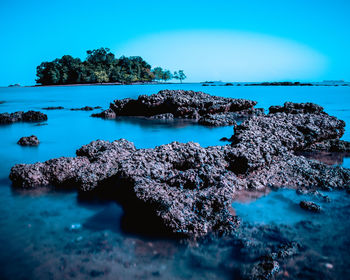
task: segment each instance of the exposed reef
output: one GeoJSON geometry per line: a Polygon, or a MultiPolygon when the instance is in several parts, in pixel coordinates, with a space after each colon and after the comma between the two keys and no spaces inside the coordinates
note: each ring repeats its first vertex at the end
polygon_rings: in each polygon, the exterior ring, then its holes
{"type": "Polygon", "coordinates": [[[52,107],[47,107],[41,108],[44,110],[62,110],[65,108],[62,106],[54,106],[52,107]]]}
{"type": "MultiPolygon", "coordinates": [[[[109,192],[124,206],[125,211],[145,211],[152,217],[156,217],[163,226],[172,233],[194,237],[203,236],[209,233],[230,233],[238,227],[239,220],[232,211],[231,202],[241,191],[252,190],[263,190],[272,186],[276,188],[283,187],[310,189],[347,189],[350,182],[350,170],[337,166],[331,166],[296,155],[294,151],[301,151],[323,141],[338,141],[344,132],[345,123],[340,120],[325,113],[322,107],[308,103],[303,104],[287,103],[282,108],[261,116],[253,116],[234,128],[234,134],[230,145],[203,148],[199,144],[175,142],[150,149],[136,149],[132,142],[122,139],[112,142],[97,140],[76,150],[77,157],[68,158],[63,157],[33,164],[17,164],[11,170],[10,177],[15,187],[28,188],[51,185],[63,187],[77,187],[82,193],[109,192]]],[[[221,99],[207,106],[197,100],[198,95],[204,97],[208,95],[191,92],[186,92],[183,98],[175,94],[175,99],[169,90],[152,96],[144,96],[132,101],[131,99],[115,101],[107,111],[119,115],[138,112],[143,115],[152,113],[163,114],[172,106],[176,108],[170,113],[176,116],[193,116],[202,111],[194,109],[191,104],[197,103],[206,112],[226,112],[232,108],[250,109],[256,102],[238,99],[233,100],[229,103],[221,99]],[[188,105],[179,107],[170,102],[175,102],[188,105]],[[169,96],[169,101],[165,102],[164,96],[169,96]]]]}
{"type": "Polygon", "coordinates": [[[69,110],[74,111],[92,111],[96,109],[101,109],[101,107],[99,106],[94,107],[88,106],[84,106],[86,107],[78,108],[73,108],[69,110]]]}
{"type": "Polygon", "coordinates": [[[40,142],[37,137],[38,136],[33,135],[31,136],[25,137],[21,137],[17,143],[18,144],[22,146],[37,146],[41,143],[40,142]]]}
{"type": "Polygon", "coordinates": [[[320,213],[321,211],[321,207],[317,204],[313,202],[309,201],[301,201],[299,205],[300,205],[301,208],[307,211],[313,212],[316,213],[320,213]]]}
{"type": "Polygon", "coordinates": [[[48,119],[46,114],[42,113],[38,111],[27,111],[29,112],[17,111],[19,112],[9,113],[1,113],[0,116],[0,124],[9,124],[17,122],[29,122],[44,121],[48,119]]]}
{"type": "Polygon", "coordinates": [[[216,126],[235,125],[235,121],[238,117],[264,114],[264,110],[253,108],[258,102],[249,100],[229,98],[214,96],[201,92],[178,90],[163,90],[156,94],[150,95],[141,95],[136,99],[127,98],[120,100],[115,100],[110,104],[110,108],[100,113],[91,116],[109,119],[113,119],[119,116],[142,116],[154,119],[170,119],[177,118],[194,120],[200,124],[211,126],[216,126]]]}

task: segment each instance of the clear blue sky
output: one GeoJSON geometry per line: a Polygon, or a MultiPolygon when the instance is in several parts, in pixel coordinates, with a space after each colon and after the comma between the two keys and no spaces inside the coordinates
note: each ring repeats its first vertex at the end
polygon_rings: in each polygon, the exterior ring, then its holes
{"type": "Polygon", "coordinates": [[[108,47],[119,56],[125,54],[141,55],[153,66],[176,67],[185,69],[191,81],[208,79],[237,80],[280,80],[289,79],[306,80],[341,79],[350,80],[350,1],[346,0],[325,1],[321,0],[258,0],[236,1],[232,0],[200,1],[183,0],[171,1],[146,1],[142,0],[126,1],[101,1],[77,0],[46,1],[0,0],[0,30],[1,34],[0,55],[0,86],[12,83],[35,84],[35,68],[41,62],[68,54],[85,59],[85,50],[101,47],[108,47]],[[222,66],[223,71],[217,70],[222,66]]]}

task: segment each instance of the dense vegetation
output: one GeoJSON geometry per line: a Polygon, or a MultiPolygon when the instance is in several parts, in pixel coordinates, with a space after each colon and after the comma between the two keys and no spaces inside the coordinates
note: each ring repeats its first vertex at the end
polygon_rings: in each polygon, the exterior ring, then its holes
{"type": "Polygon", "coordinates": [[[168,70],[163,70],[160,66],[152,70],[150,65],[139,56],[127,57],[123,56],[118,59],[108,48],[99,48],[101,49],[88,50],[86,60],[82,61],[78,58],[74,58],[69,55],[65,55],[61,58],[48,62],[41,63],[37,68],[37,83],[44,85],[79,84],[80,83],[125,83],[158,81],[162,80],[167,81],[173,78],[182,81],[187,77],[182,70],[177,71],[173,74],[168,70]]]}

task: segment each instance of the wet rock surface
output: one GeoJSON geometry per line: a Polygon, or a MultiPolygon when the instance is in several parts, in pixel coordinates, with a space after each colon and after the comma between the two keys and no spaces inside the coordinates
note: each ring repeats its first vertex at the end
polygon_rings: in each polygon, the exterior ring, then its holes
{"type": "Polygon", "coordinates": [[[299,205],[300,205],[301,208],[307,211],[318,213],[322,212],[321,211],[321,207],[315,203],[310,201],[301,201],[299,205]]]}
{"type": "Polygon", "coordinates": [[[78,108],[73,108],[69,110],[74,111],[92,111],[96,109],[101,109],[101,107],[99,106],[92,107],[90,106],[84,106],[86,107],[78,108]]]}
{"type": "Polygon", "coordinates": [[[0,116],[0,124],[9,124],[17,122],[34,122],[43,121],[47,120],[47,115],[38,111],[27,111],[29,112],[17,111],[19,112],[9,113],[1,113],[0,116]]]}
{"type": "MultiPolygon", "coordinates": [[[[10,178],[14,186],[28,188],[47,185],[76,187],[83,193],[105,192],[110,194],[124,206],[126,212],[132,213],[135,208],[148,214],[149,219],[154,218],[170,232],[191,237],[203,236],[213,232],[220,234],[231,233],[237,229],[239,221],[231,209],[231,202],[237,192],[249,190],[263,190],[269,186],[312,189],[336,189],[345,188],[350,182],[350,170],[337,166],[330,166],[294,154],[295,151],[302,150],[318,142],[333,139],[337,140],[343,135],[345,123],[327,114],[316,105],[289,104],[287,107],[301,109],[302,113],[289,113],[281,112],[252,117],[235,127],[231,145],[210,147],[204,148],[195,143],[181,143],[175,142],[152,149],[136,149],[133,143],[123,139],[112,142],[97,140],[77,150],[76,158],[60,158],[47,161],[43,163],[15,165],[11,170],[10,178]]],[[[131,100],[123,100],[120,108],[121,113],[131,100]]],[[[148,104],[148,97],[143,97],[144,102],[148,104]]],[[[157,100],[158,95],[154,95],[151,100],[157,100]]]]}
{"type": "Polygon", "coordinates": [[[22,146],[37,146],[41,143],[40,142],[37,137],[38,136],[33,135],[31,136],[25,137],[21,137],[17,143],[18,144],[22,146]]]}
{"type": "Polygon", "coordinates": [[[195,120],[204,125],[215,126],[222,126],[235,124],[234,119],[240,116],[258,115],[263,114],[263,110],[254,108],[257,102],[249,100],[241,99],[227,98],[214,96],[201,92],[178,90],[164,90],[150,96],[144,95],[140,95],[137,100],[128,98],[120,100],[116,100],[110,104],[110,108],[100,113],[91,116],[108,119],[112,119],[118,116],[142,116],[157,119],[167,119],[178,118],[195,120]]]}
{"type": "Polygon", "coordinates": [[[45,107],[41,109],[46,110],[62,110],[65,108],[61,106],[55,106],[57,107],[53,106],[55,107],[45,107]]]}

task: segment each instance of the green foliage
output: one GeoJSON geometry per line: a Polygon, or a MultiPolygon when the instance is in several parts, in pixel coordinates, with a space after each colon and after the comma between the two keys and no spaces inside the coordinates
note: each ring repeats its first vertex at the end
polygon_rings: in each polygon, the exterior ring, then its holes
{"type": "Polygon", "coordinates": [[[183,83],[181,82],[187,78],[186,75],[185,75],[183,70],[179,70],[178,72],[176,71],[174,72],[173,77],[175,79],[180,80],[181,83],[183,83]]]}
{"type": "Polygon", "coordinates": [[[168,70],[164,70],[160,67],[157,67],[153,69],[152,72],[154,76],[154,79],[160,81],[160,80],[164,80],[165,82],[173,78],[173,77],[172,73],[168,70]]]}
{"type": "Polygon", "coordinates": [[[69,84],[86,83],[93,83],[116,82],[124,83],[139,82],[147,82],[155,80],[167,80],[171,79],[171,75],[170,71],[163,72],[162,68],[159,69],[161,70],[156,76],[155,70],[151,71],[151,66],[139,56],[127,57],[123,56],[118,59],[115,56],[108,48],[99,48],[101,49],[89,50],[87,52],[87,57],[85,61],[82,61],[78,58],[74,58],[69,55],[64,55],[61,59],[56,59],[50,62],[42,62],[37,68],[37,83],[44,85],[69,84]]]}
{"type": "Polygon", "coordinates": [[[162,80],[163,76],[163,69],[161,67],[157,67],[153,69],[154,79],[159,81],[162,80]]]}
{"type": "Polygon", "coordinates": [[[167,81],[173,78],[172,74],[169,70],[165,70],[163,73],[162,79],[166,82],[167,81]]]}

